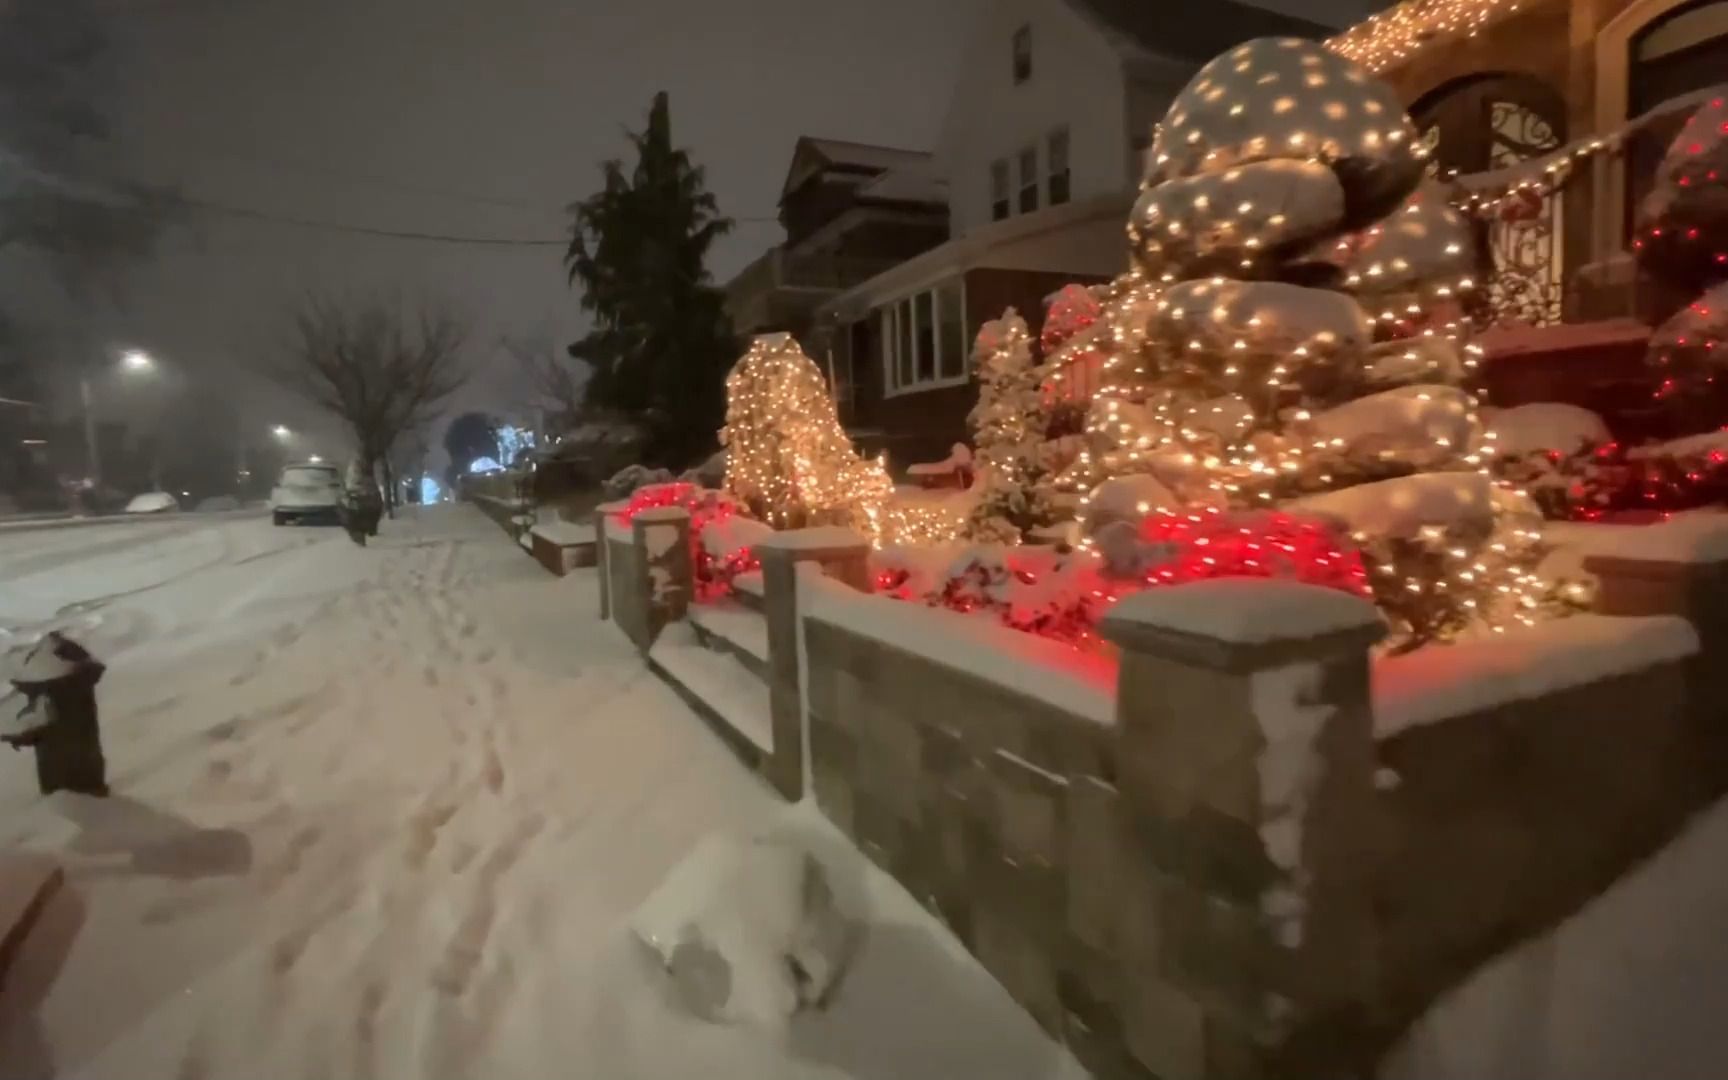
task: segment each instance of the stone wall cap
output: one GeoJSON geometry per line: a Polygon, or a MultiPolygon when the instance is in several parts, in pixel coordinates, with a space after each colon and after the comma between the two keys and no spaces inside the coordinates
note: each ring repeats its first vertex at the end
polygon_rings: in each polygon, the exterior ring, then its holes
{"type": "Polygon", "coordinates": [[[850,553],[870,549],[868,540],[853,530],[840,526],[825,526],[821,527],[779,531],[753,545],[758,553],[770,551],[840,553],[850,553]]]}
{"type": "Polygon", "coordinates": [[[690,520],[690,513],[688,509],[679,506],[649,508],[639,511],[633,516],[632,521],[636,523],[651,524],[660,524],[673,523],[690,520]]]}
{"type": "Polygon", "coordinates": [[[1557,548],[1570,549],[1582,555],[1586,569],[1597,567],[1613,568],[1629,564],[1669,563],[1684,566],[1728,562],[1728,514],[1697,514],[1676,517],[1664,522],[1649,525],[1551,524],[1544,526],[1544,538],[1557,548]]]}
{"type": "Polygon", "coordinates": [[[1384,634],[1384,622],[1372,603],[1361,597],[1330,588],[1277,579],[1229,578],[1154,588],[1124,598],[1109,611],[1101,625],[1106,636],[1122,645],[1147,644],[1144,631],[1151,631],[1162,641],[1168,632],[1230,645],[1257,646],[1358,633],[1374,641],[1384,634]]]}

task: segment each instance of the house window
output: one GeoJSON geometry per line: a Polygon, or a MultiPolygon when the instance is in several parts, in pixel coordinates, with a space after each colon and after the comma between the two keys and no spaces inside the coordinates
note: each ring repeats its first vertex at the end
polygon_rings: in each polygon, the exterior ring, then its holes
{"type": "Polygon", "coordinates": [[[1028,148],[1018,154],[1018,174],[1019,186],[1018,207],[1019,213],[1029,213],[1038,210],[1039,177],[1036,148],[1028,148]]]}
{"type": "Polygon", "coordinates": [[[1010,165],[1005,158],[991,164],[991,193],[992,221],[1004,220],[1011,215],[1010,177],[1010,165]]]}
{"type": "Polygon", "coordinates": [[[1012,40],[1012,67],[1014,83],[1018,85],[1026,82],[1032,77],[1031,26],[1022,26],[1014,32],[1012,40]]]}
{"type": "Polygon", "coordinates": [[[884,383],[887,395],[920,391],[963,383],[967,378],[964,289],[958,279],[899,300],[881,309],[884,383]]]}
{"type": "Polygon", "coordinates": [[[1048,183],[1048,204],[1053,206],[1066,204],[1070,198],[1069,132],[1066,127],[1053,132],[1049,137],[1047,149],[1048,183]]]}

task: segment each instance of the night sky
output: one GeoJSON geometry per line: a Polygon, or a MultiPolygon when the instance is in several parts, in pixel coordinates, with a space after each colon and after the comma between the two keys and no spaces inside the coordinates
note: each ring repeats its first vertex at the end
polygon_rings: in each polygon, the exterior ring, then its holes
{"type": "MultiPolygon", "coordinates": [[[[675,140],[692,150],[737,230],[715,250],[710,269],[722,281],[780,237],[774,205],[795,138],[806,134],[927,148],[940,127],[962,45],[983,19],[990,0],[382,0],[103,0],[115,39],[127,170],[140,178],[176,184],[190,197],[293,217],[411,231],[552,239],[565,234],[564,206],[596,187],[599,160],[626,152],[622,129],[639,126],[655,90],[670,91],[675,140]]],[[[474,321],[478,376],[461,404],[508,410],[525,400],[513,367],[487,347],[502,333],[570,339],[581,328],[575,295],[565,286],[559,246],[502,249],[369,238],[200,213],[189,231],[169,238],[158,260],[131,273],[120,301],[67,313],[62,348],[141,345],[189,378],[222,380],[257,423],[319,423],[269,384],[247,374],[279,341],[284,310],[311,287],[438,293],[452,298],[474,321]]],[[[1368,6],[1358,0],[1267,0],[1266,5],[1337,22],[1368,6]]]]}

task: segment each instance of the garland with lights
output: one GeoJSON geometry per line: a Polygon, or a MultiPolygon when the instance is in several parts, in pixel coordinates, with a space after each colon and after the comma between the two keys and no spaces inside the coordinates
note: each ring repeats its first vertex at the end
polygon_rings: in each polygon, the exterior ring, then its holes
{"type": "Polygon", "coordinates": [[[642,487],[632,494],[626,506],[612,515],[619,524],[626,525],[645,510],[672,507],[686,508],[690,515],[690,545],[695,584],[695,599],[699,602],[713,602],[733,594],[735,577],[760,569],[760,561],[750,543],[753,534],[769,532],[765,527],[740,516],[737,505],[724,493],[700,488],[694,484],[677,482],[642,487]]]}
{"type": "Polygon", "coordinates": [[[1443,185],[1425,181],[1425,154],[1393,90],[1336,53],[1296,39],[1266,39],[1240,45],[1207,64],[1174,101],[1155,138],[1151,169],[1129,226],[1135,269],[1112,285],[1096,327],[1065,345],[1053,363],[1084,347],[1104,351],[1103,384],[1088,416],[1089,447],[1062,479],[1080,496],[1090,545],[1122,509],[1275,508],[1337,521],[1361,553],[1373,596],[1390,623],[1392,648],[1405,649],[1471,632],[1533,622],[1553,597],[1532,569],[1540,556],[1539,511],[1523,493],[1493,480],[1478,449],[1483,436],[1476,400],[1461,387],[1479,358],[1467,339],[1477,263],[1475,231],[1443,185]]]}
{"type": "Polygon", "coordinates": [[[1423,49],[1461,37],[1471,37],[1493,23],[1518,11],[1521,0],[1405,0],[1385,11],[1378,13],[1328,40],[1328,47],[1372,72],[1379,73],[1400,65],[1423,49]]]}
{"type": "Polygon", "coordinates": [[[1604,523],[1644,523],[1664,519],[1675,513],[1711,507],[1728,507],[1728,451],[1728,437],[1706,436],[1653,447],[1630,448],[1613,441],[1567,453],[1555,449],[1499,461],[1497,469],[1526,487],[1549,519],[1604,523]]]}
{"type": "Polygon", "coordinates": [[[1123,597],[1150,588],[1228,577],[1283,578],[1366,596],[1369,592],[1363,561],[1347,540],[1327,523],[1273,511],[1241,512],[1207,509],[1190,512],[1163,512],[1146,517],[1133,535],[1133,557],[1043,547],[969,548],[952,557],[935,577],[902,552],[879,552],[875,570],[875,591],[894,598],[991,618],[1007,627],[1090,650],[1100,644],[1096,626],[1111,606],[1123,597]]]}

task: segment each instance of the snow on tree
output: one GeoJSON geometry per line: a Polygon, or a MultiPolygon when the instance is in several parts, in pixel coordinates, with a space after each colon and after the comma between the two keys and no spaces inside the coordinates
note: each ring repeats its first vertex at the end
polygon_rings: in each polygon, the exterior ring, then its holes
{"type": "Polygon", "coordinates": [[[1659,166],[1656,186],[1641,205],[1633,243],[1640,269],[1681,296],[1697,296],[1658,328],[1651,340],[1649,362],[1662,378],[1656,396],[1672,404],[1690,428],[1718,424],[1728,410],[1728,381],[1722,378],[1728,365],[1728,246],[1728,101],[1715,97],[1688,118],[1659,166]]]}
{"type": "Polygon", "coordinates": [[[1129,226],[1135,269],[1112,286],[1096,328],[1062,347],[1104,349],[1103,385],[1088,415],[1089,451],[1065,479],[1085,492],[1110,479],[1141,475],[1157,482],[1100,489],[1110,512],[1083,516],[1113,522],[1129,498],[1155,509],[1165,491],[1182,505],[1242,510],[1274,508],[1343,525],[1363,554],[1374,596],[1391,625],[1393,648],[1409,648],[1476,629],[1532,621],[1545,596],[1532,568],[1539,553],[1538,515],[1527,498],[1488,479],[1480,453],[1483,432],[1475,400],[1457,385],[1472,364],[1463,310],[1478,264],[1471,231],[1437,186],[1423,186],[1424,154],[1393,90],[1355,64],[1307,40],[1261,39],[1237,47],[1208,63],[1174,101],[1157,134],[1150,172],[1129,226]]]}
{"type": "Polygon", "coordinates": [[[727,378],[727,419],[719,437],[727,452],[726,488],[756,518],[780,529],[821,525],[847,525],[875,537],[881,532],[881,517],[893,487],[881,463],[859,456],[841,427],[833,399],[819,369],[788,333],[758,336],[727,378]]]}
{"type": "Polygon", "coordinates": [[[974,358],[980,382],[979,400],[969,417],[974,434],[977,499],[971,522],[971,537],[984,542],[1016,544],[1033,528],[1053,523],[1061,514],[1051,499],[1045,430],[1048,422],[1048,403],[1042,390],[1042,374],[1034,359],[1030,333],[1024,320],[1010,307],[1002,318],[985,324],[976,340],[974,358]]]}

